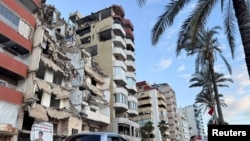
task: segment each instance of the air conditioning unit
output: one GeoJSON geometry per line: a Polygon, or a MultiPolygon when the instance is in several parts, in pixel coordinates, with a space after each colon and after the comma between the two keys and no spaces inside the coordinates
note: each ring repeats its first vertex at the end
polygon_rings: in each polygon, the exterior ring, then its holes
{"type": "Polygon", "coordinates": [[[7,87],[8,83],[6,81],[0,80],[0,86],[4,86],[7,87]]]}

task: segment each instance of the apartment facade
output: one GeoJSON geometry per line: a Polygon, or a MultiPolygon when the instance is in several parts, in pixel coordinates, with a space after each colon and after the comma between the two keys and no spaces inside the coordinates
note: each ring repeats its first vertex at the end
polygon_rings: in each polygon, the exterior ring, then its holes
{"type": "Polygon", "coordinates": [[[172,141],[176,141],[180,140],[180,132],[178,119],[177,112],[177,106],[175,93],[173,89],[166,83],[162,83],[160,84],[153,84],[152,86],[157,89],[162,93],[164,94],[166,98],[167,110],[167,114],[169,126],[170,138],[172,141]]]}
{"type": "Polygon", "coordinates": [[[202,113],[199,112],[199,109],[197,105],[195,103],[194,105],[190,105],[183,108],[181,108],[182,112],[182,113],[186,114],[187,119],[189,124],[191,128],[190,136],[195,135],[197,135],[201,138],[199,139],[203,139],[203,138],[205,134],[204,124],[203,120],[202,113]]]}
{"type": "Polygon", "coordinates": [[[190,128],[187,118],[185,114],[180,111],[182,110],[178,110],[177,114],[179,126],[180,132],[180,140],[183,141],[189,141],[191,136],[190,135],[190,128]]]}
{"type": "Polygon", "coordinates": [[[82,17],[80,17],[78,12],[72,13],[69,18],[75,26],[76,30],[77,42],[81,43],[80,49],[85,49],[102,68],[104,73],[110,76],[110,83],[109,87],[110,91],[110,122],[109,131],[117,133],[122,134],[131,140],[136,141],[140,139],[139,134],[139,124],[131,120],[138,115],[137,107],[136,90],[135,62],[135,56],[134,52],[135,48],[133,31],[134,29],[133,25],[130,20],[125,18],[125,13],[122,7],[118,5],[113,5],[109,7],[93,13],[93,12],[89,15],[82,17]]]}
{"type": "MultiPolygon", "coordinates": [[[[137,89],[138,95],[137,93],[138,104],[138,108],[139,114],[136,119],[136,120],[140,125],[140,127],[142,127],[149,121],[151,121],[153,124],[154,129],[152,133],[150,135],[150,141],[162,141],[163,138],[162,137],[161,131],[160,131],[158,126],[160,121],[163,120],[167,122],[165,123],[168,123],[167,112],[166,102],[166,98],[164,94],[159,91],[151,86],[148,82],[144,81],[142,81],[136,83],[137,89]]],[[[165,136],[166,140],[170,140],[169,137],[170,135],[168,130],[164,133],[164,138],[165,136]]]]}
{"type": "Polygon", "coordinates": [[[33,33],[35,29],[36,21],[36,17],[32,14],[38,10],[40,0],[27,0],[26,2],[22,0],[15,0],[11,1],[7,0],[1,0],[0,3],[0,61],[0,110],[0,140],[13,140],[17,138],[18,130],[17,124],[17,120],[19,113],[22,108],[22,102],[25,91],[25,80],[28,75],[29,55],[32,50],[32,45],[33,33]]]}
{"type": "Polygon", "coordinates": [[[0,77],[1,81],[0,92],[0,106],[2,110],[0,112],[0,139],[5,141],[12,140],[33,140],[38,137],[38,132],[42,131],[44,136],[44,140],[51,141],[56,140],[60,141],[63,137],[83,131],[106,131],[110,123],[110,113],[109,100],[110,93],[109,89],[110,77],[102,72],[100,67],[94,62],[90,54],[84,50],[78,47],[82,45],[78,43],[74,28],[60,17],[60,13],[55,7],[36,0],[4,1],[0,2],[1,9],[0,14],[1,18],[0,23],[1,29],[5,29],[0,31],[1,35],[0,54],[1,60],[6,60],[0,62],[1,70],[0,77]]]}

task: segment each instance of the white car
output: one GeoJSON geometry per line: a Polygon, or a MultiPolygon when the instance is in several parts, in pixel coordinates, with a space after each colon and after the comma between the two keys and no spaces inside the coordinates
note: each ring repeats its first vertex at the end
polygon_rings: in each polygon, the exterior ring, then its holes
{"type": "Polygon", "coordinates": [[[130,141],[121,135],[115,133],[105,132],[82,132],[84,133],[80,133],[72,135],[66,138],[66,141],[130,141]]]}

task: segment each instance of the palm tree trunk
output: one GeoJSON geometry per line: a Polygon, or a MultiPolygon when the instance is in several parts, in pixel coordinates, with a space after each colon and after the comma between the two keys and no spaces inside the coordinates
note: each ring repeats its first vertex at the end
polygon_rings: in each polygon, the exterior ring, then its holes
{"type": "Polygon", "coordinates": [[[214,90],[216,105],[217,105],[218,119],[218,124],[220,125],[224,124],[224,120],[222,111],[219,97],[217,85],[216,86],[215,74],[213,65],[213,61],[210,60],[209,63],[209,69],[211,73],[212,81],[214,90]]]}
{"type": "MultiPolygon", "coordinates": [[[[250,43],[249,39],[250,35],[250,14],[246,4],[245,0],[233,0],[233,4],[235,12],[235,16],[236,16],[240,33],[245,53],[245,58],[250,57],[247,53],[250,49],[250,43]]],[[[245,59],[248,67],[248,73],[250,73],[250,60],[245,59]]]]}

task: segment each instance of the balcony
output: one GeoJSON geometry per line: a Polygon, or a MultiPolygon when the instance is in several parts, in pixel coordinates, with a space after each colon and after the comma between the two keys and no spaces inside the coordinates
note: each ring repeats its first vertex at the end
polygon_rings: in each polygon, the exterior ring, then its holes
{"type": "Polygon", "coordinates": [[[115,14],[120,16],[123,17],[124,17],[125,13],[123,8],[122,7],[122,6],[117,5],[113,5],[112,7],[115,14]]]}
{"type": "Polygon", "coordinates": [[[142,105],[152,104],[152,101],[149,99],[145,100],[142,100],[138,101],[138,104],[139,106],[142,105]]]}
{"type": "Polygon", "coordinates": [[[114,87],[113,89],[113,93],[120,93],[125,95],[128,96],[128,91],[123,87],[114,87]]]}
{"type": "Polygon", "coordinates": [[[127,46],[126,45],[127,49],[128,50],[134,51],[135,50],[135,46],[132,40],[127,38],[126,39],[125,41],[127,46]]]}
{"type": "Polygon", "coordinates": [[[114,36],[112,40],[115,46],[119,46],[123,48],[126,48],[126,43],[124,39],[120,36],[115,36],[115,38],[114,36]]]}
{"type": "Polygon", "coordinates": [[[5,101],[19,105],[23,104],[22,103],[23,98],[23,94],[22,93],[8,87],[1,85],[0,86],[0,99],[5,101]]]}
{"type": "Polygon", "coordinates": [[[125,30],[126,34],[126,38],[131,39],[133,42],[134,40],[134,35],[131,29],[130,28],[126,28],[125,30]]]}
{"type": "Polygon", "coordinates": [[[97,96],[99,97],[103,97],[103,92],[102,94],[101,90],[98,89],[98,88],[91,84],[87,82],[86,83],[87,87],[97,96]]]}
{"type": "Polygon", "coordinates": [[[84,69],[88,75],[92,77],[98,82],[102,84],[105,82],[103,76],[102,76],[97,72],[95,71],[90,67],[86,65],[85,64],[84,69]]]}
{"type": "Polygon", "coordinates": [[[127,88],[129,92],[133,94],[137,92],[136,84],[128,84],[127,82],[126,88],[127,88]]]}
{"type": "Polygon", "coordinates": [[[114,122],[118,124],[120,123],[125,124],[129,126],[138,127],[139,129],[139,124],[135,122],[128,119],[129,118],[118,117],[120,118],[115,118],[114,122]]]}
{"type": "Polygon", "coordinates": [[[25,64],[17,60],[6,54],[0,52],[0,72],[3,76],[11,78],[14,80],[21,80],[25,78],[26,78],[27,74],[28,68],[25,64]]]}
{"type": "Polygon", "coordinates": [[[163,101],[158,101],[158,105],[160,106],[160,105],[165,107],[166,109],[167,106],[165,102],[163,101]]]}
{"type": "Polygon", "coordinates": [[[126,72],[126,76],[133,79],[134,80],[136,80],[136,77],[135,72],[126,72]]]}
{"type": "Polygon", "coordinates": [[[124,22],[125,26],[129,28],[133,31],[134,29],[134,27],[132,23],[129,19],[125,19],[124,22]]]}
{"type": "Polygon", "coordinates": [[[30,52],[32,48],[32,42],[28,40],[23,36],[17,32],[17,31],[6,24],[0,20],[0,44],[3,44],[4,48],[12,53],[17,55],[17,53],[21,54],[22,55],[26,54],[30,52]]]}
{"type": "Polygon", "coordinates": [[[89,110],[86,110],[86,112],[87,116],[88,114],[87,119],[93,120],[98,122],[107,123],[105,124],[110,124],[110,117],[106,115],[104,115],[98,112],[94,112],[89,110]]]}
{"type": "Polygon", "coordinates": [[[113,61],[113,71],[114,69],[113,73],[113,77],[114,81],[115,81],[119,84],[123,86],[125,86],[127,83],[126,71],[125,73],[126,70],[126,66],[124,62],[123,61],[119,61],[115,60],[117,61],[113,61]]]}
{"type": "Polygon", "coordinates": [[[145,93],[138,95],[138,99],[149,97],[151,97],[149,93],[145,93]]]}
{"type": "Polygon", "coordinates": [[[130,50],[126,50],[125,52],[128,60],[133,60],[134,61],[135,60],[135,56],[134,52],[133,52],[130,50]]]}
{"type": "Polygon", "coordinates": [[[125,60],[126,59],[126,55],[124,49],[120,47],[116,46],[115,45],[112,49],[113,55],[117,56],[116,57],[116,59],[121,60],[125,60]]]}
{"type": "Polygon", "coordinates": [[[40,4],[41,0],[19,0],[21,3],[33,13],[37,11],[40,4]]]}
{"type": "Polygon", "coordinates": [[[127,104],[120,102],[114,102],[113,105],[114,108],[124,110],[128,110],[128,104],[127,104]]]}
{"type": "Polygon", "coordinates": [[[116,21],[114,18],[115,21],[113,25],[112,24],[112,28],[116,36],[126,37],[125,36],[126,34],[124,29],[122,25],[123,23],[122,22],[118,22],[117,18],[116,21]]]}
{"type": "Polygon", "coordinates": [[[127,70],[133,72],[136,70],[135,64],[134,61],[126,60],[125,63],[127,66],[127,70]]]}

